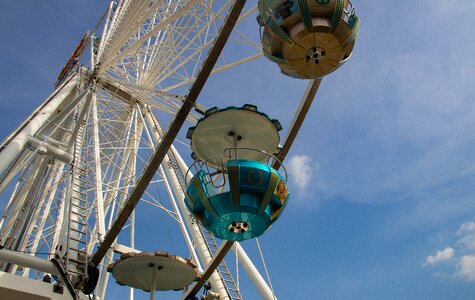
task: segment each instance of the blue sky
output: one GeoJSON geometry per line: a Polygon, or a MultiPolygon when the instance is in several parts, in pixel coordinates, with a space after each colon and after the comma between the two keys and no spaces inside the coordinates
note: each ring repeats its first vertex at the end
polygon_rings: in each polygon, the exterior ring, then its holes
{"type": "MultiPolygon", "coordinates": [[[[324,79],[313,105],[286,162],[290,175],[292,198],[281,219],[260,239],[278,299],[472,299],[475,294],[475,103],[475,61],[471,54],[475,48],[473,33],[475,1],[462,0],[455,3],[441,0],[421,1],[355,1],[357,14],[361,19],[360,33],[353,56],[347,64],[324,79]]],[[[57,75],[85,31],[94,27],[108,2],[90,1],[0,1],[0,139],[5,137],[51,93],[57,75]]],[[[254,103],[273,118],[278,118],[286,130],[305,87],[305,82],[282,76],[271,62],[262,59],[223,76],[213,77],[203,92],[203,103],[221,106],[254,103]]]]}

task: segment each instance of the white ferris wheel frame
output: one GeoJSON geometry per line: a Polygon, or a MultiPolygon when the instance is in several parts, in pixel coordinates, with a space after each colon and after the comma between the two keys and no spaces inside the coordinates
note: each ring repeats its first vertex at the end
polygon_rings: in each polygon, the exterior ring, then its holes
{"type": "MultiPolygon", "coordinates": [[[[73,147],[81,138],[81,120],[88,120],[91,141],[87,141],[95,200],[90,212],[95,214],[95,223],[85,226],[89,238],[87,252],[95,265],[100,265],[101,273],[97,293],[102,300],[105,295],[109,274],[105,269],[113,260],[113,252],[135,251],[134,214],[132,209],[126,218],[129,222],[130,238],[128,246],[115,242],[118,232],[111,235],[111,229],[116,221],[117,211],[127,205],[128,194],[124,190],[133,190],[140,179],[132,175],[138,164],[146,165],[149,161],[137,156],[144,141],[129,137],[143,137],[150,149],[157,149],[166,137],[167,131],[162,128],[153,110],[158,109],[176,116],[185,104],[193,107],[200,90],[181,95],[184,86],[195,85],[209,57],[204,53],[214,46],[221,33],[210,26],[220,22],[225,24],[236,5],[244,6],[245,1],[227,1],[218,9],[214,9],[215,1],[129,1],[111,2],[107,12],[101,40],[94,49],[95,37],[91,37],[91,69],[81,68],[59,87],[4,143],[0,152],[0,193],[13,181],[19,179],[6,206],[10,209],[10,217],[0,220],[0,233],[4,238],[18,221],[28,224],[28,217],[35,219],[35,226],[25,226],[24,236],[30,235],[28,249],[34,253],[42,244],[46,227],[50,226],[50,249],[59,244],[61,240],[72,236],[71,226],[66,224],[66,204],[55,208],[57,212],[55,228],[48,221],[48,213],[56,203],[62,203],[75,192],[64,188],[68,193],[58,196],[51,192],[61,186],[68,166],[78,162],[78,156],[73,147]],[[105,134],[99,125],[109,115],[125,121],[121,128],[127,143],[121,153],[126,158],[110,160],[119,150],[112,147],[119,138],[119,131],[105,134]],[[26,206],[30,186],[43,185],[39,199],[44,199],[41,210],[31,210],[33,215],[22,215],[21,210],[26,206]],[[170,34],[185,25],[187,29],[182,35],[174,35],[176,44],[166,44],[170,34]],[[96,246],[100,247],[109,236],[112,241],[101,258],[97,256],[96,246]],[[25,178],[41,178],[37,174],[47,169],[49,173],[42,183],[31,180],[26,183],[19,183],[25,178]],[[121,107],[112,107],[113,101],[120,101],[128,110],[120,111],[121,107]],[[204,14],[207,24],[199,26],[204,14]],[[57,164],[53,168],[47,168],[52,160],[57,164]],[[113,174],[114,178],[105,181],[107,174],[113,174]],[[108,173],[108,169],[114,169],[116,173],[108,173]]],[[[161,209],[177,221],[191,255],[201,272],[209,272],[209,281],[222,300],[229,296],[216,267],[231,248],[263,299],[276,299],[273,292],[239,243],[224,242],[213,256],[198,226],[188,215],[183,200],[184,194],[178,173],[186,174],[188,167],[174,146],[170,145],[162,150],[164,162],[176,161],[175,169],[159,164],[152,175],[158,174],[160,178],[155,180],[165,186],[172,208],[168,209],[156,201],[150,204],[161,209]]],[[[14,251],[0,248],[0,260],[23,266],[22,277],[29,277],[31,269],[60,276],[53,263],[48,260],[16,252],[25,248],[27,243],[23,240],[14,251]]],[[[279,157],[282,162],[290,148],[322,80],[312,80],[309,84],[286,137],[279,157]]],[[[211,63],[208,73],[200,84],[204,85],[208,76],[243,64],[263,56],[260,52],[215,66],[211,63]]],[[[236,10],[236,25],[256,11],[254,6],[243,14],[236,10]]],[[[235,29],[234,33],[246,43],[259,49],[261,47],[235,29]]],[[[188,121],[195,122],[200,116],[183,112],[188,121]]],[[[151,175],[149,182],[144,182],[145,187],[153,180],[151,175]]],[[[140,195],[134,201],[144,200],[140,195]]],[[[17,267],[13,266],[12,273],[16,273],[17,267]]],[[[224,37],[222,47],[228,38],[224,37]]],[[[124,224],[116,227],[122,229],[124,224]]]]}

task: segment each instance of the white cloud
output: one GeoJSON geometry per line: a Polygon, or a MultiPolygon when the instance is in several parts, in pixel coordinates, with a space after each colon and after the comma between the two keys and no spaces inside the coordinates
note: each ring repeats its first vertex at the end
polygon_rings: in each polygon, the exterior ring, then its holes
{"type": "Polygon", "coordinates": [[[471,232],[475,231],[475,222],[465,222],[467,223],[463,223],[458,231],[458,235],[463,234],[467,232],[471,232]]]}
{"type": "Polygon", "coordinates": [[[475,7],[475,3],[471,0],[463,0],[456,2],[459,4],[455,5],[449,1],[441,0],[432,0],[426,4],[429,11],[433,16],[446,19],[451,18],[458,17],[462,15],[468,11],[472,11],[475,7]]]}
{"type": "Polygon", "coordinates": [[[460,269],[457,275],[469,281],[475,281],[475,256],[467,255],[466,255],[461,258],[459,265],[460,269]]]}
{"type": "Polygon", "coordinates": [[[471,221],[472,222],[467,222],[462,224],[459,229],[457,233],[457,235],[462,236],[457,242],[463,246],[463,250],[471,250],[469,251],[475,250],[475,222],[471,221]]]}
{"type": "Polygon", "coordinates": [[[440,250],[436,252],[436,253],[433,257],[432,255],[427,257],[425,265],[430,264],[432,265],[437,264],[441,262],[449,260],[454,256],[455,250],[451,247],[446,247],[445,249],[440,251],[440,250]]]}
{"type": "Polygon", "coordinates": [[[465,249],[470,250],[475,250],[475,234],[469,234],[471,235],[466,235],[457,242],[463,245],[465,249]]]}
{"type": "Polygon", "coordinates": [[[311,158],[306,155],[294,155],[289,161],[286,167],[287,167],[290,176],[293,176],[291,181],[295,183],[299,189],[300,192],[304,192],[310,181],[312,177],[313,173],[311,166],[311,158]]]}
{"type": "Polygon", "coordinates": [[[455,249],[448,245],[444,250],[437,251],[435,255],[428,256],[424,265],[433,265],[448,261],[450,266],[456,268],[457,270],[452,276],[452,278],[457,277],[469,281],[475,281],[475,256],[473,252],[475,249],[475,222],[471,221],[462,224],[456,233],[460,237],[454,245],[455,249]]]}

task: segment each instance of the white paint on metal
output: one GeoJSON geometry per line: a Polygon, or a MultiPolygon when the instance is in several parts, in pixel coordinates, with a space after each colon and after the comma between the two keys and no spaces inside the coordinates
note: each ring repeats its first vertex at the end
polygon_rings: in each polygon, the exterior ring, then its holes
{"type": "Polygon", "coordinates": [[[273,294],[272,291],[263,278],[257,269],[254,265],[249,257],[239,243],[234,243],[232,248],[233,252],[235,252],[238,257],[239,261],[251,280],[253,282],[262,298],[262,299],[267,300],[274,300],[276,299],[273,294]]]}
{"type": "Polygon", "coordinates": [[[34,136],[37,132],[55,112],[57,109],[63,102],[69,96],[74,93],[78,80],[77,78],[73,78],[70,82],[68,82],[56,96],[52,98],[48,104],[34,117],[30,120],[26,126],[8,143],[4,149],[0,150],[0,177],[3,177],[4,174],[9,168],[24,148],[28,142],[28,136],[34,136]]]}
{"type": "Polygon", "coordinates": [[[92,103],[91,110],[93,130],[93,141],[94,145],[93,149],[94,159],[95,191],[96,208],[97,218],[98,233],[100,241],[104,236],[106,231],[105,226],[104,202],[103,197],[102,174],[101,154],[100,150],[99,129],[99,125],[97,109],[97,98],[95,92],[92,96],[92,103]]]}
{"type": "Polygon", "coordinates": [[[48,155],[62,162],[70,164],[71,163],[73,159],[73,155],[67,152],[52,145],[45,141],[41,141],[31,136],[27,137],[29,143],[29,147],[34,147],[39,154],[48,155]]]}
{"type": "Polygon", "coordinates": [[[12,263],[20,266],[27,267],[33,269],[50,274],[56,275],[60,275],[58,271],[52,262],[48,260],[39,258],[31,255],[19,252],[6,249],[2,248],[4,249],[0,249],[0,261],[12,263]]]}

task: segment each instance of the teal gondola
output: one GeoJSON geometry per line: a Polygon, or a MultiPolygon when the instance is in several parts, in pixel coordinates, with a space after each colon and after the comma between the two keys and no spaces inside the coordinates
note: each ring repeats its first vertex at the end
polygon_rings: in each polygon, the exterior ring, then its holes
{"type": "Polygon", "coordinates": [[[185,203],[190,212],[198,222],[217,237],[226,240],[242,241],[260,236],[279,218],[288,201],[289,195],[286,169],[279,161],[280,171],[273,168],[277,159],[273,154],[278,153],[280,137],[278,133],[282,128],[279,122],[258,111],[256,106],[247,104],[242,107],[228,107],[224,109],[213,108],[208,110],[205,115],[196,125],[188,130],[187,137],[191,139],[192,156],[195,161],[189,171],[194,168],[196,172],[187,184],[185,203]]]}
{"type": "Polygon", "coordinates": [[[220,239],[240,241],[257,237],[263,234],[280,216],[287,202],[289,195],[286,181],[279,172],[266,164],[256,161],[235,159],[237,160],[228,160],[226,167],[228,173],[229,191],[219,193],[214,186],[210,176],[202,170],[195,174],[187,188],[185,200],[188,209],[200,222],[204,226],[220,239]]]}

